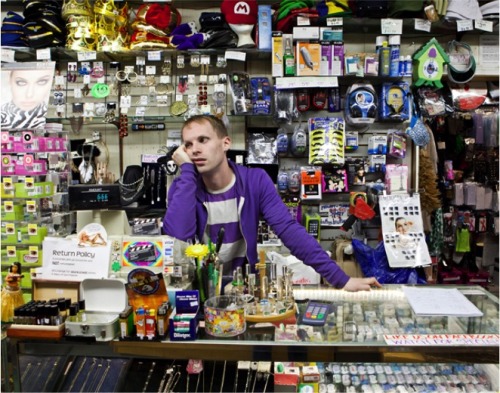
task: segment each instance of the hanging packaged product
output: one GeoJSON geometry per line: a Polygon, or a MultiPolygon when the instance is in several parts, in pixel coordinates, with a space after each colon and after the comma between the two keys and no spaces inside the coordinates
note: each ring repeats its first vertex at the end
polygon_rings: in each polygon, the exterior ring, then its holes
{"type": "Polygon", "coordinates": [[[233,111],[232,111],[235,115],[248,114],[250,108],[249,83],[249,76],[247,73],[237,72],[233,72],[230,77],[230,85],[232,94],[233,102],[233,111]]]}
{"type": "Polygon", "coordinates": [[[305,167],[301,167],[301,191],[300,195],[301,199],[321,199],[322,197],[321,168],[310,166],[305,167]]]}
{"type": "Polygon", "coordinates": [[[353,84],[346,93],[345,112],[345,118],[347,122],[352,125],[364,125],[373,123],[375,121],[377,114],[378,100],[374,89],[371,84],[363,83],[353,84]]]}
{"type": "Polygon", "coordinates": [[[379,113],[379,119],[382,120],[404,121],[409,119],[410,111],[410,104],[408,98],[410,91],[409,83],[401,81],[402,82],[388,83],[383,83],[381,89],[379,97],[380,98],[379,113]]]}
{"type": "Polygon", "coordinates": [[[266,77],[254,77],[250,79],[250,93],[252,105],[252,113],[255,115],[269,115],[271,112],[271,89],[269,79],[266,77]]]}
{"type": "Polygon", "coordinates": [[[344,151],[345,143],[345,124],[342,118],[325,117],[323,118],[310,118],[308,122],[309,132],[309,163],[314,165],[319,164],[330,164],[343,165],[345,161],[345,155],[344,151]]]}

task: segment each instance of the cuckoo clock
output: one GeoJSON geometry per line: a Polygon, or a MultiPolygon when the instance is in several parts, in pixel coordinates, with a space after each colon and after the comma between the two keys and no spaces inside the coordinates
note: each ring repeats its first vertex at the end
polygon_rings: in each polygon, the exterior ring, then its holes
{"type": "Polygon", "coordinates": [[[428,43],[424,45],[421,49],[414,54],[413,59],[416,64],[414,68],[414,74],[415,86],[419,87],[423,85],[428,86],[433,86],[439,88],[443,87],[441,80],[443,73],[445,64],[449,63],[449,59],[444,49],[440,45],[436,39],[432,38],[428,43]]]}

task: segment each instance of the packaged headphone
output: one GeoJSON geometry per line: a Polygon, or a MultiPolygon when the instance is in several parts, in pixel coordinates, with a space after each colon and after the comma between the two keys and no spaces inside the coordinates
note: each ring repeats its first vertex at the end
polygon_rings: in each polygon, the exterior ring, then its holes
{"type": "Polygon", "coordinates": [[[371,124],[375,121],[377,114],[378,101],[376,93],[372,85],[368,83],[358,83],[353,85],[346,91],[345,120],[352,125],[362,125],[371,124]]]}

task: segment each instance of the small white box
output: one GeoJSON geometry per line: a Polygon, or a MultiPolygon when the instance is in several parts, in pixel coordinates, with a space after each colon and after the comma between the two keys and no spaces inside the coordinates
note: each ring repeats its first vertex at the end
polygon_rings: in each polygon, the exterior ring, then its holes
{"type": "Polygon", "coordinates": [[[307,26],[296,26],[294,27],[293,28],[293,39],[296,40],[319,40],[320,38],[320,32],[319,27],[307,26]]]}

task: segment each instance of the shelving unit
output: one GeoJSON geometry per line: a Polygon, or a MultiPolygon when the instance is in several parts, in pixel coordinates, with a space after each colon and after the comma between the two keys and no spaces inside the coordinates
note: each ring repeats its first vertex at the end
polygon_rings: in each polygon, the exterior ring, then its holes
{"type": "Polygon", "coordinates": [[[14,262],[20,262],[24,270],[20,288],[27,294],[31,294],[31,278],[29,269],[42,266],[43,255],[42,244],[45,235],[64,236],[71,233],[74,222],[72,215],[68,210],[68,187],[70,175],[70,167],[67,132],[62,131],[52,132],[25,130],[2,131],[2,166],[1,179],[2,183],[1,196],[2,200],[1,221],[1,231],[2,275],[7,274],[7,268],[14,262]]]}

